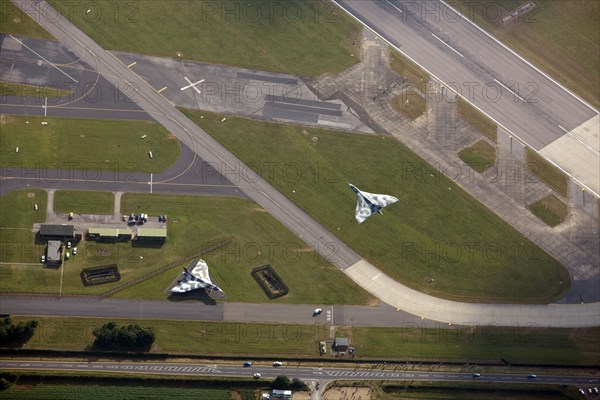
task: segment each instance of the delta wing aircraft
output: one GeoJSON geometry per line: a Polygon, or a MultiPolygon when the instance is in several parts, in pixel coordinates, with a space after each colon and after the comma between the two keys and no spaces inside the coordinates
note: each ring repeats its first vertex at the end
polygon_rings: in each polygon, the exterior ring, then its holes
{"type": "Polygon", "coordinates": [[[200,259],[192,270],[191,272],[184,266],[184,278],[175,286],[171,289],[171,293],[183,293],[202,288],[210,290],[209,292],[214,290],[216,291],[223,292],[221,288],[212,283],[208,271],[208,266],[204,260],[200,259]]]}
{"type": "Polygon", "coordinates": [[[350,188],[357,194],[357,202],[355,214],[355,218],[359,224],[375,213],[382,213],[381,209],[398,201],[397,198],[389,195],[381,194],[374,194],[362,191],[355,186],[349,183],[350,188]]]}

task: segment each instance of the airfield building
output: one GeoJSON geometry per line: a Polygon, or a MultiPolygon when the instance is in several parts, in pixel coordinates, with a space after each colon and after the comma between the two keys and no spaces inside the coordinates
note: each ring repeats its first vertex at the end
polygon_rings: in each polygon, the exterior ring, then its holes
{"type": "Polygon", "coordinates": [[[132,230],[128,228],[89,228],[88,233],[88,238],[99,241],[105,241],[109,242],[114,241],[126,241],[131,240],[132,236],[132,230]]]}
{"type": "Polygon", "coordinates": [[[49,240],[46,251],[46,265],[51,266],[57,266],[62,264],[62,245],[61,241],[57,240],[49,240]]]}
{"type": "Polygon", "coordinates": [[[39,238],[42,240],[73,240],[75,237],[75,233],[74,226],[65,224],[58,225],[48,224],[41,224],[39,231],[39,238]]]}
{"type": "Polygon", "coordinates": [[[134,240],[142,242],[159,243],[165,243],[167,236],[167,228],[137,228],[137,234],[134,240]]]}
{"type": "Polygon", "coordinates": [[[349,347],[349,339],[347,338],[335,338],[333,349],[339,353],[344,353],[348,351],[349,347]]]}
{"type": "Polygon", "coordinates": [[[290,390],[283,390],[273,389],[271,395],[270,399],[273,400],[288,400],[292,398],[292,391],[290,390]]]}

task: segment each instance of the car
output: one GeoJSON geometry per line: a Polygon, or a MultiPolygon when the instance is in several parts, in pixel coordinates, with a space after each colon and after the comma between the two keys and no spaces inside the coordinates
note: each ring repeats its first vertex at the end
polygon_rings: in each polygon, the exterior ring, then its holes
{"type": "Polygon", "coordinates": [[[249,367],[253,365],[253,363],[249,361],[247,361],[243,363],[244,368],[245,367],[249,367]]]}
{"type": "Polygon", "coordinates": [[[158,220],[160,222],[164,221],[163,220],[163,215],[161,215],[163,214],[159,215],[158,220]]]}
{"type": "Polygon", "coordinates": [[[274,363],[273,361],[273,367],[279,367],[283,365],[283,363],[279,361],[275,361],[274,363]]]}
{"type": "Polygon", "coordinates": [[[65,259],[69,259],[70,257],[70,252],[67,251],[65,254],[65,259]]]}
{"type": "Polygon", "coordinates": [[[537,378],[537,375],[535,374],[529,374],[528,377],[529,379],[533,379],[537,378]]]}
{"type": "Polygon", "coordinates": [[[593,388],[593,393],[597,395],[598,394],[600,393],[598,388],[596,387],[593,388]]]}
{"type": "Polygon", "coordinates": [[[164,214],[163,217],[163,222],[167,222],[168,219],[167,214],[164,214]]]}
{"type": "Polygon", "coordinates": [[[593,393],[592,388],[590,388],[586,389],[588,390],[588,394],[592,394],[593,393]]]}
{"type": "Polygon", "coordinates": [[[75,255],[77,254],[77,247],[74,247],[72,252],[74,256],[75,255]]]}
{"type": "Polygon", "coordinates": [[[320,344],[319,351],[320,349],[320,354],[326,354],[327,350],[326,349],[326,343],[325,341],[321,341],[320,344]]]}
{"type": "Polygon", "coordinates": [[[67,243],[67,248],[70,249],[71,247],[71,243],[69,240],[67,243]]]}
{"type": "Polygon", "coordinates": [[[126,216],[128,215],[123,215],[122,217],[122,221],[126,221],[128,217],[126,216]]]}
{"type": "Polygon", "coordinates": [[[473,376],[473,378],[477,378],[481,377],[481,374],[479,373],[474,373],[473,376]]]}
{"type": "Polygon", "coordinates": [[[74,213],[72,212],[70,212],[68,216],[69,221],[70,220],[74,218],[74,213]]]}
{"type": "Polygon", "coordinates": [[[315,316],[321,314],[323,310],[321,309],[323,308],[316,308],[315,310],[314,308],[313,315],[315,316]]]}
{"type": "Polygon", "coordinates": [[[259,379],[261,378],[261,374],[259,373],[254,373],[253,375],[254,379],[259,379]]]}
{"type": "Polygon", "coordinates": [[[579,388],[578,391],[581,395],[585,395],[585,391],[581,388],[579,388]]]}
{"type": "Polygon", "coordinates": [[[45,263],[46,259],[46,256],[45,255],[41,255],[40,260],[41,263],[45,263]]]}

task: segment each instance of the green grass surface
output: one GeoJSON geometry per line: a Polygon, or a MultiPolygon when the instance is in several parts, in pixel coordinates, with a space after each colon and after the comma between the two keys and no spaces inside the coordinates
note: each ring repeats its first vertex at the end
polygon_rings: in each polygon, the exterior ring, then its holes
{"type": "Polygon", "coordinates": [[[73,212],[79,214],[112,214],[114,209],[114,194],[110,192],[80,191],[68,190],[59,190],[54,193],[54,211],[64,213],[73,212]]]}
{"type": "Polygon", "coordinates": [[[223,400],[231,400],[230,391],[225,389],[208,389],[185,387],[160,387],[140,384],[135,386],[122,385],[90,384],[60,384],[42,383],[31,385],[16,385],[5,391],[0,391],[0,399],[44,400],[49,399],[74,400],[90,399],[103,400],[132,400],[145,399],[149,400],[156,399],[174,399],[223,400]]]}
{"type": "Polygon", "coordinates": [[[13,4],[10,0],[0,0],[0,32],[29,37],[47,39],[53,39],[53,37],[30,17],[13,4]]]}
{"type": "Polygon", "coordinates": [[[54,117],[50,118],[23,116],[2,115],[0,143],[0,165],[34,168],[68,169],[72,170],[79,169],[92,170],[101,179],[115,179],[112,171],[133,172],[129,179],[136,179],[136,172],[159,172],[167,169],[179,158],[180,150],[178,140],[161,126],[155,123],[138,121],[104,120],[65,118],[54,117]],[[48,126],[41,125],[41,121],[48,121],[48,126]],[[153,152],[153,159],[149,157],[148,151],[153,152]],[[19,146],[19,152],[14,151],[19,146]],[[147,138],[141,139],[144,134],[147,138]]]}
{"type": "Polygon", "coordinates": [[[558,193],[566,197],[568,194],[568,177],[556,167],[536,153],[530,149],[526,149],[526,161],[528,170],[535,175],[541,180],[558,193]]]}
{"type": "Polygon", "coordinates": [[[496,144],[497,136],[497,126],[495,123],[465,100],[461,98],[457,98],[457,114],[461,117],[474,128],[478,130],[482,134],[491,140],[496,144]]]}
{"type": "Polygon", "coordinates": [[[349,337],[361,356],[368,356],[382,358],[427,359],[432,361],[443,360],[473,360],[497,362],[503,358],[512,363],[596,365],[600,362],[600,352],[596,346],[600,328],[572,329],[545,329],[537,327],[459,327],[443,325],[436,329],[424,329],[415,324],[408,324],[402,328],[348,327],[336,331],[336,336],[349,337]]]}
{"type": "MultiPolygon", "coordinates": [[[[458,0],[452,4],[458,6],[478,24],[536,66],[581,96],[597,108],[600,106],[600,74],[600,26],[597,19],[600,14],[600,2],[595,0],[559,1],[553,0],[535,0],[536,9],[522,17],[519,21],[501,24],[499,16],[508,15],[516,6],[524,3],[511,0],[492,0],[484,2],[472,2],[468,0],[458,0]],[[473,11],[466,13],[467,9],[473,11]]],[[[535,98],[532,88],[522,87],[521,96],[535,98]]]]}
{"type": "Polygon", "coordinates": [[[21,84],[9,82],[0,82],[0,96],[36,97],[40,99],[47,97],[53,99],[69,95],[73,91],[58,88],[56,87],[46,87],[42,86],[21,84]]]}
{"type": "Polygon", "coordinates": [[[391,100],[391,104],[393,108],[397,111],[401,113],[411,120],[415,120],[425,113],[426,109],[426,103],[425,99],[415,92],[411,90],[407,90],[400,95],[391,100]]]}
{"type": "MultiPolygon", "coordinates": [[[[230,117],[225,124],[219,124],[220,116],[186,110],[186,114],[246,163],[252,165],[280,191],[374,265],[404,284],[434,295],[459,300],[481,302],[547,302],[561,297],[571,284],[567,271],[556,261],[392,137],[357,135],[230,117]],[[359,226],[354,220],[355,196],[347,186],[348,181],[371,193],[385,193],[399,197],[400,201],[386,209],[383,215],[375,215],[359,226]],[[428,284],[429,278],[434,278],[436,283],[428,284]]],[[[448,175],[454,175],[461,172],[447,167],[448,175]]]]}
{"type": "Polygon", "coordinates": [[[394,49],[390,49],[390,66],[393,71],[402,76],[406,76],[409,82],[416,86],[420,90],[424,92],[429,81],[429,74],[427,73],[414,63],[394,49]]]}
{"type": "Polygon", "coordinates": [[[445,400],[469,400],[492,399],[515,400],[563,400],[572,399],[569,389],[562,389],[557,386],[525,384],[505,384],[475,381],[477,382],[422,382],[406,381],[386,385],[374,391],[375,395],[373,400],[400,400],[409,399],[413,400],[424,399],[432,400],[436,399],[445,400]]]}
{"type": "Polygon", "coordinates": [[[472,168],[480,174],[495,164],[496,156],[496,152],[494,147],[484,140],[478,140],[475,144],[460,151],[458,154],[461,159],[472,168]]]}
{"type": "MultiPolygon", "coordinates": [[[[310,1],[293,0],[282,2],[269,2],[257,0],[238,2],[217,2],[206,0],[192,2],[177,0],[165,2],[157,0],[119,4],[110,0],[94,1],[95,7],[104,11],[101,16],[94,19],[85,17],[85,12],[74,13],[74,23],[104,48],[174,58],[179,51],[184,59],[256,69],[315,76],[328,72],[336,73],[344,70],[360,60],[360,25],[328,1],[310,1]]],[[[51,0],[51,5],[67,10],[72,0],[51,0]]],[[[79,2],[79,8],[85,6],[79,2]]]]}
{"type": "Polygon", "coordinates": [[[564,221],[568,214],[568,206],[551,193],[540,200],[530,205],[529,208],[534,214],[548,225],[553,227],[564,221]]]}
{"type": "MultiPolygon", "coordinates": [[[[39,261],[44,249],[44,245],[35,243],[35,234],[32,230],[33,223],[44,222],[46,218],[47,196],[46,191],[38,189],[22,189],[6,194],[0,198],[0,262],[20,264],[29,263],[34,265],[20,265],[0,264],[0,290],[5,291],[10,288],[8,276],[15,274],[27,284],[31,285],[34,281],[33,277],[28,277],[28,272],[41,270],[42,266],[39,261]],[[38,211],[34,209],[34,204],[38,204],[38,211]]],[[[51,282],[46,280],[48,277],[44,272],[40,272],[39,285],[43,287],[51,282]]]]}
{"type": "MultiPolygon", "coordinates": [[[[169,214],[167,242],[161,247],[133,246],[131,242],[105,243],[84,240],[78,244],[78,254],[73,256],[58,269],[48,268],[42,269],[40,265],[2,265],[0,288],[5,291],[57,293],[62,274],[62,294],[101,294],[125,282],[145,275],[150,271],[178,261],[182,257],[195,254],[232,235],[236,239],[225,248],[204,256],[210,267],[210,272],[225,292],[229,301],[346,304],[366,304],[374,299],[348,279],[343,273],[324,260],[271,216],[253,202],[235,198],[219,197],[172,196],[137,194],[124,194],[121,207],[124,214],[145,212],[152,216],[169,214]],[[271,263],[289,288],[289,295],[270,301],[250,274],[251,268],[271,263]],[[86,287],[81,282],[80,271],[84,268],[117,263],[121,277],[119,282],[86,287]]],[[[117,293],[120,298],[166,299],[165,290],[178,275],[184,265],[177,265],[156,277],[117,293]]],[[[24,235],[13,240],[16,246],[33,246],[33,233],[27,231],[24,235]]],[[[43,245],[34,260],[42,254],[43,245]]]]}
{"type": "MultiPolygon", "coordinates": [[[[466,327],[444,326],[426,329],[408,324],[402,328],[350,327],[338,328],[335,335],[339,337],[349,337],[356,348],[358,359],[415,360],[442,360],[487,361],[498,362],[502,357],[513,363],[595,365],[600,361],[600,351],[596,346],[600,328],[574,329],[547,329],[535,327],[466,327]]],[[[14,321],[37,319],[39,325],[32,339],[25,344],[24,348],[70,350],[84,350],[93,343],[92,330],[111,319],[118,324],[133,323],[153,327],[156,337],[151,352],[216,355],[277,355],[318,357],[318,342],[329,338],[330,331],[328,325],[304,325],[237,323],[190,321],[163,321],[157,320],[13,316],[14,321]]],[[[334,357],[329,352],[323,359],[334,357]]]]}

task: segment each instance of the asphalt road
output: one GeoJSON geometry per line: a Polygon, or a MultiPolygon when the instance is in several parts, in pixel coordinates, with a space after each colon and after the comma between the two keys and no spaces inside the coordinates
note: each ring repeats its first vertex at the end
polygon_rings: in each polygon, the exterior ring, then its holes
{"type": "Polygon", "coordinates": [[[403,370],[401,366],[389,366],[383,369],[377,368],[357,368],[301,367],[295,363],[277,367],[256,364],[246,368],[240,365],[181,363],[162,363],[100,362],[40,361],[21,360],[21,361],[4,360],[0,362],[0,369],[15,370],[47,370],[79,372],[84,371],[122,373],[189,375],[232,377],[251,377],[255,373],[261,373],[261,379],[273,379],[279,375],[286,375],[292,379],[298,378],[308,383],[315,381],[325,382],[333,380],[400,380],[423,381],[478,381],[484,383],[491,381],[498,383],[528,383],[557,385],[564,384],[582,386],[591,386],[598,385],[600,379],[592,376],[546,375],[536,374],[537,378],[529,378],[527,374],[516,375],[492,373],[488,374],[482,373],[479,378],[474,378],[472,373],[434,372],[413,371],[403,370]]]}
{"type": "Polygon", "coordinates": [[[538,150],[567,133],[558,126],[571,130],[597,114],[595,110],[522,60],[437,0],[428,0],[404,3],[396,0],[363,1],[359,0],[334,0],[341,6],[380,35],[399,48],[406,54],[464,96],[515,134],[530,146],[538,150]]]}

